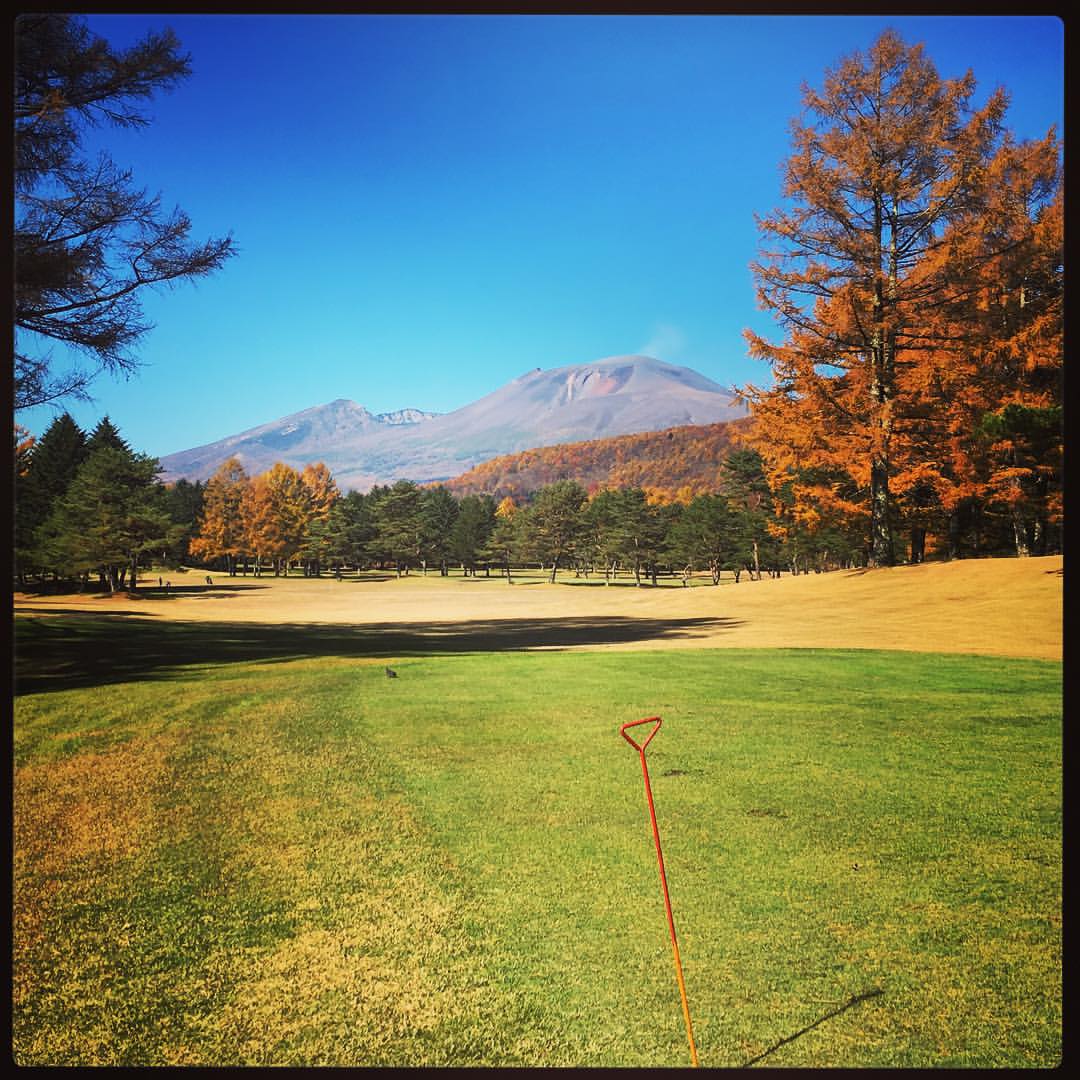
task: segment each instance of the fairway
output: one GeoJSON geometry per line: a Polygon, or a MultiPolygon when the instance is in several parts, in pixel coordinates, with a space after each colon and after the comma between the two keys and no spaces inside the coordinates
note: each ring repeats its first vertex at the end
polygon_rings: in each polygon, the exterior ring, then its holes
{"type": "Polygon", "coordinates": [[[15,595],[16,613],[80,612],[173,621],[307,626],[330,624],[350,633],[359,629],[440,649],[709,647],[876,648],[971,653],[1051,659],[1062,657],[1062,555],[1022,559],[989,559],[800,575],[735,583],[728,573],[717,588],[698,580],[686,589],[679,578],[660,579],[659,587],[638,587],[625,575],[609,588],[599,577],[584,578],[564,570],[553,587],[539,570],[515,573],[512,586],[497,575],[443,578],[435,571],[398,578],[391,573],[334,578],[228,576],[195,571],[173,576],[168,596],[156,587],[158,579],[144,577],[138,594],[103,594],[15,595]]]}
{"type": "Polygon", "coordinates": [[[556,585],[483,579],[326,580],[174,576],[172,596],[16,596],[13,1050],[19,1064],[683,1066],[689,1060],[637,757],[618,735],[618,724],[652,714],[665,718],[648,757],[698,1051],[704,1067],[1048,1067],[1061,1057],[1061,557],[930,565],[690,588],[607,586],[566,576],[556,585]]]}

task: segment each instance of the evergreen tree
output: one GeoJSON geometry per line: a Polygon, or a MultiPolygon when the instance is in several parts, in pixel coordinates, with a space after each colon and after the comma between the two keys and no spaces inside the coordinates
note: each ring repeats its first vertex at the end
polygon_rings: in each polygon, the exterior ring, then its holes
{"type": "Polygon", "coordinates": [[[326,557],[333,563],[339,565],[346,563],[359,568],[369,556],[371,543],[375,535],[375,528],[370,497],[355,491],[349,491],[332,506],[327,521],[326,530],[328,550],[326,557]]]}
{"type": "Polygon", "coordinates": [[[466,495],[460,501],[457,515],[450,533],[449,542],[451,554],[460,562],[466,573],[475,572],[477,559],[488,555],[488,543],[496,527],[496,503],[490,495],[466,495]]]}
{"type": "Polygon", "coordinates": [[[425,574],[428,561],[439,562],[442,577],[448,574],[447,561],[453,550],[452,534],[459,512],[458,503],[444,486],[439,485],[421,490],[418,512],[420,519],[422,537],[421,544],[421,559],[425,574]]]}
{"type": "Polygon", "coordinates": [[[604,570],[605,584],[609,584],[618,564],[622,551],[619,527],[622,502],[621,491],[606,489],[596,493],[589,502],[583,514],[583,539],[586,552],[601,563],[604,570]]]}
{"type": "Polygon", "coordinates": [[[59,499],[63,496],[88,453],[86,436],[66,411],[54,420],[32,448],[24,476],[17,477],[15,511],[15,543],[16,567],[20,576],[46,565],[41,553],[37,533],[59,499]]]}
{"type": "Polygon", "coordinates": [[[739,533],[740,523],[737,513],[733,511],[727,499],[720,495],[701,495],[694,498],[685,508],[678,521],[674,524],[667,537],[667,549],[674,560],[681,564],[709,570],[714,584],[718,586],[722,570],[738,564],[740,538],[739,533]]]}
{"type": "Polygon", "coordinates": [[[540,489],[528,509],[525,525],[528,548],[545,563],[551,562],[551,582],[555,581],[560,562],[570,558],[576,553],[583,536],[583,511],[587,501],[587,494],[580,484],[571,480],[559,480],[540,489]]]}
{"type": "Polygon", "coordinates": [[[183,562],[189,558],[191,540],[197,528],[203,509],[205,486],[201,481],[191,482],[183,477],[170,486],[161,485],[159,489],[161,506],[174,524],[181,526],[183,530],[174,553],[178,561],[183,562]]]}
{"type": "Polygon", "coordinates": [[[131,448],[127,441],[122,438],[117,427],[112,422],[108,415],[104,415],[87,438],[87,455],[102,447],[111,447],[125,453],[131,452],[131,448]]]}
{"type": "Polygon", "coordinates": [[[174,525],[160,506],[155,491],[159,466],[155,458],[105,445],[89,455],[40,530],[46,555],[56,567],[75,574],[96,570],[110,593],[124,587],[125,577],[130,571],[129,588],[137,588],[137,560],[144,553],[173,547],[182,532],[182,526],[174,525]]]}
{"type": "Polygon", "coordinates": [[[423,546],[424,529],[420,512],[421,498],[420,490],[414,482],[407,480],[399,480],[389,487],[381,489],[376,496],[373,505],[376,534],[374,542],[381,558],[394,563],[399,576],[408,572],[411,562],[419,560],[423,546]]]}

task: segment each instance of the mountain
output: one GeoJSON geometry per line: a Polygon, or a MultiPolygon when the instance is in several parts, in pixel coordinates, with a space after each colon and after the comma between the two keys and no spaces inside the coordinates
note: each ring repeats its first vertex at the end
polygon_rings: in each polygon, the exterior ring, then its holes
{"type": "Polygon", "coordinates": [[[363,490],[404,477],[419,482],[445,481],[492,457],[532,448],[692,424],[706,424],[747,415],[729,390],[690,369],[642,356],[618,356],[586,364],[527,372],[493,392],[453,412],[438,415],[411,410],[375,415],[356,403],[341,399],[323,406],[317,406],[204,446],[162,457],[163,479],[206,479],[231,455],[237,456],[253,476],[280,460],[296,468],[323,460],[343,490],[363,490]]]}
{"type": "Polygon", "coordinates": [[[696,495],[715,492],[723,488],[723,464],[749,420],[744,418],[711,424],[687,426],[532,449],[487,460],[444,484],[457,497],[472,494],[489,494],[500,500],[508,495],[520,502],[543,486],[564,478],[574,479],[589,491],[639,486],[659,502],[687,502],[696,495]]]}

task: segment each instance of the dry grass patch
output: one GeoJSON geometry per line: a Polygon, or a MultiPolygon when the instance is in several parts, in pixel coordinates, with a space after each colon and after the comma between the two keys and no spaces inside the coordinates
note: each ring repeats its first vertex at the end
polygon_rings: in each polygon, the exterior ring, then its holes
{"type": "Polygon", "coordinates": [[[624,581],[612,587],[564,571],[554,586],[535,575],[518,577],[512,587],[495,576],[468,578],[413,574],[400,579],[379,575],[336,581],[332,578],[230,578],[215,574],[214,586],[182,586],[168,600],[150,591],[124,601],[84,595],[40,596],[15,595],[17,611],[29,614],[67,610],[200,622],[328,624],[362,627],[369,625],[436,635],[440,627],[452,626],[466,648],[469,624],[476,625],[477,648],[497,649],[501,626],[509,647],[612,648],[877,648],[1059,659],[1062,651],[1063,556],[978,559],[750,581],[744,575],[737,586],[728,574],[716,589],[699,581],[690,589],[671,579],[657,587],[636,588],[624,581]],[[586,635],[578,642],[557,631],[573,620],[651,620],[654,628],[645,635],[586,635]],[[534,631],[522,635],[523,623],[534,631]]]}

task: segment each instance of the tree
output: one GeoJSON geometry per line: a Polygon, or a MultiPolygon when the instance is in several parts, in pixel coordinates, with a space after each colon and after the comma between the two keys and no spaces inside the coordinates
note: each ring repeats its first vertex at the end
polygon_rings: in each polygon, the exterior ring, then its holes
{"type": "Polygon", "coordinates": [[[450,532],[449,545],[451,554],[460,561],[466,574],[475,571],[477,558],[488,553],[488,543],[496,527],[496,503],[490,495],[466,495],[459,501],[457,514],[450,532]]]}
{"type": "Polygon", "coordinates": [[[555,581],[559,562],[575,553],[582,534],[582,512],[587,501],[587,494],[580,484],[571,480],[560,480],[540,488],[528,510],[526,525],[529,546],[544,562],[551,562],[551,582],[555,581]]]}
{"type": "Polygon", "coordinates": [[[138,558],[144,553],[174,546],[183,528],[173,524],[158,504],[155,492],[159,464],[155,458],[105,445],[90,454],[40,530],[47,555],[55,565],[80,573],[96,569],[111,593],[124,587],[126,573],[130,571],[129,588],[136,589],[138,558]]]}
{"type": "Polygon", "coordinates": [[[30,450],[24,474],[16,477],[15,502],[15,549],[17,570],[21,576],[32,569],[43,565],[37,532],[49,515],[57,501],[63,496],[88,453],[86,435],[66,412],[54,420],[30,450]]]}
{"type": "Polygon", "coordinates": [[[299,553],[305,560],[305,574],[320,575],[322,565],[332,554],[332,547],[329,520],[331,510],[340,497],[340,492],[328,467],[323,462],[306,465],[299,476],[306,489],[308,498],[307,519],[303,524],[302,537],[299,553]]]}
{"type": "Polygon", "coordinates": [[[739,448],[732,451],[721,464],[721,487],[730,504],[742,515],[740,534],[749,546],[749,560],[747,564],[750,575],[760,580],[761,548],[769,540],[767,526],[770,514],[771,494],[761,455],[755,449],[739,448]]]}
{"type": "Polygon", "coordinates": [[[196,532],[189,545],[190,553],[198,558],[209,560],[224,558],[229,576],[236,575],[236,557],[249,551],[246,543],[243,512],[251,482],[239,459],[234,456],[226,460],[208,481],[203,496],[203,505],[196,532]]]}
{"type": "Polygon", "coordinates": [[[302,546],[305,530],[311,518],[311,494],[300,474],[288,465],[277,461],[268,471],[258,475],[244,492],[240,508],[240,516],[245,546],[255,554],[255,573],[260,576],[264,558],[273,560],[275,576],[288,573],[288,566],[302,546]]]}
{"type": "Polygon", "coordinates": [[[522,545],[521,526],[528,515],[519,512],[519,508],[509,494],[499,502],[494,511],[494,526],[485,546],[482,550],[485,556],[503,562],[507,584],[512,584],[511,569],[512,562],[517,556],[522,545]]]}
{"type": "Polygon", "coordinates": [[[16,410],[72,396],[88,398],[87,387],[99,370],[127,374],[139,365],[132,348],[151,327],[142,317],[141,292],[201,277],[219,269],[234,252],[231,237],[191,243],[189,217],[179,208],[164,214],[160,199],[134,187],[130,171],[122,170],[104,152],[91,161],[82,155],[82,134],[87,126],[143,127],[149,121],[139,104],[160,91],[169,91],[191,71],[172,31],[148,35],[142,42],[120,52],[90,33],[82,20],[67,14],[23,14],[15,20],[15,356],[14,398],[16,410]],[[47,346],[58,343],[91,360],[93,366],[54,373],[47,346]]]}
{"type": "Polygon", "coordinates": [[[114,425],[109,417],[105,414],[87,438],[86,447],[87,455],[103,447],[109,447],[125,453],[131,452],[131,448],[127,441],[121,436],[118,428],[114,425]]]}
{"type": "Polygon", "coordinates": [[[177,544],[175,555],[179,561],[185,561],[190,555],[190,546],[192,538],[202,513],[205,487],[201,481],[193,483],[182,477],[173,484],[166,486],[159,486],[160,504],[171,521],[182,528],[182,533],[177,544]]]}
{"type": "Polygon", "coordinates": [[[373,505],[376,531],[375,544],[382,558],[395,563],[398,576],[408,572],[410,561],[419,559],[423,545],[423,525],[420,513],[420,490],[414,482],[407,480],[399,480],[389,487],[381,489],[375,496],[373,505]]]}
{"type": "Polygon", "coordinates": [[[709,568],[714,586],[719,584],[721,571],[739,560],[740,522],[738,513],[731,508],[727,499],[721,495],[700,495],[693,499],[673,526],[668,537],[668,550],[677,561],[695,567],[709,568]]]}
{"type": "Polygon", "coordinates": [[[922,271],[928,276],[943,274],[939,264],[963,262],[972,270],[956,280],[933,312],[941,345],[925,354],[923,377],[918,389],[923,442],[932,450],[920,458],[911,488],[927,502],[935,501],[947,515],[950,553],[957,554],[963,537],[962,519],[986,523],[997,518],[1001,538],[989,543],[1011,543],[1018,555],[1045,550],[1050,526],[1061,521],[1061,466],[1063,451],[1061,415],[1064,350],[1064,222],[1056,139],[1014,145],[1007,142],[994,161],[988,185],[995,229],[990,232],[976,220],[957,222],[922,271]]]}
{"type": "Polygon", "coordinates": [[[457,501],[442,484],[421,490],[418,511],[421,528],[421,560],[426,575],[427,561],[438,561],[441,575],[446,576],[448,572],[447,561],[453,550],[452,535],[459,513],[457,501]]]}
{"type": "Polygon", "coordinates": [[[326,523],[327,558],[337,564],[348,563],[358,567],[368,556],[370,544],[376,534],[369,496],[350,490],[332,506],[326,523]]]}
{"type": "Polygon", "coordinates": [[[596,493],[590,500],[583,514],[583,542],[590,554],[600,561],[604,569],[605,585],[609,585],[621,553],[619,527],[621,504],[620,491],[605,489],[596,493]]]}
{"type": "Polygon", "coordinates": [[[640,587],[642,570],[647,569],[651,572],[652,582],[656,585],[656,565],[664,532],[664,524],[657,507],[649,504],[645,491],[641,488],[629,488],[618,491],[612,507],[614,516],[611,539],[616,554],[633,570],[636,584],[640,587]]]}
{"type": "MultiPolygon", "coordinates": [[[[768,250],[753,266],[761,306],[774,314],[787,337],[778,345],[747,331],[751,353],[773,365],[773,389],[746,388],[755,421],[753,443],[762,454],[774,489],[801,468],[820,469],[821,482],[794,485],[795,504],[818,503],[838,514],[864,513],[868,523],[871,563],[884,566],[895,562],[893,530],[897,506],[889,484],[900,471],[914,483],[910,459],[919,453],[912,385],[922,383],[922,359],[935,349],[956,350],[958,339],[979,334],[978,320],[964,319],[947,328],[934,316],[938,306],[957,297],[957,285],[1014,246],[992,191],[996,164],[1010,147],[1002,132],[1007,96],[999,88],[978,111],[968,106],[976,84],[970,72],[960,79],[942,80],[920,46],[907,46],[894,31],[885,31],[865,54],[856,52],[827,73],[822,91],[803,88],[804,119],[792,125],[793,152],[785,164],[787,207],[757,220],[768,250]],[[975,228],[986,243],[975,268],[964,259],[940,259],[949,249],[942,241],[960,227],[975,228]],[[840,494],[833,479],[842,473],[851,478],[854,500],[840,494]]],[[[1045,146],[1057,146],[1051,132],[1045,146]]]]}

